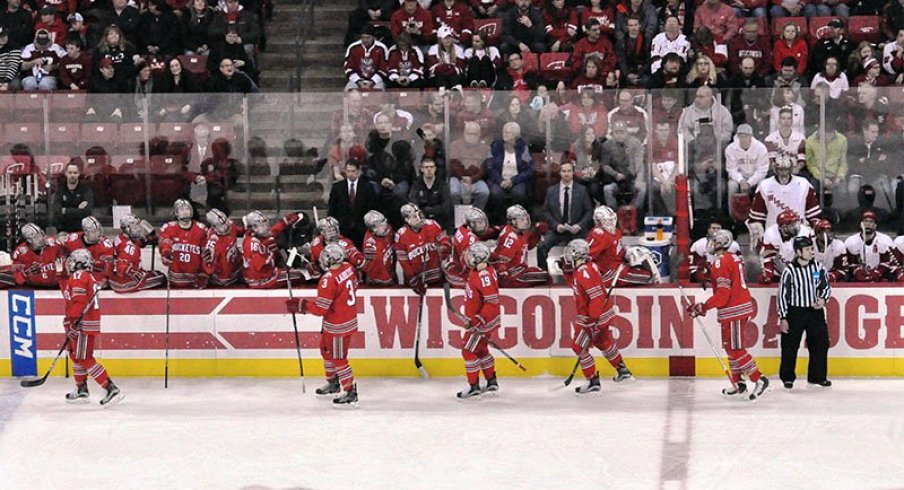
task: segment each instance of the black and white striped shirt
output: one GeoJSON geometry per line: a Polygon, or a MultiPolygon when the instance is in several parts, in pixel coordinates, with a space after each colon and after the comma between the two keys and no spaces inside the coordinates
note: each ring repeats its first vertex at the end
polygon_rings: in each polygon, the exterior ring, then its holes
{"type": "Polygon", "coordinates": [[[778,299],[778,317],[786,318],[789,307],[802,307],[807,308],[812,307],[818,297],[828,301],[831,294],[831,289],[825,269],[819,262],[812,260],[807,265],[803,266],[795,259],[784,269],[780,277],[778,299]]]}

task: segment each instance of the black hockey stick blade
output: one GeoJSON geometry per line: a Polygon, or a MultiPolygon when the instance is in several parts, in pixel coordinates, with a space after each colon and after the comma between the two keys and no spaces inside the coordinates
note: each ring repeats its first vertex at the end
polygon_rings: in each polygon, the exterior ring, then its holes
{"type": "MultiPolygon", "coordinates": [[[[67,338],[54,358],[47,372],[41,378],[28,378],[20,381],[20,386],[25,388],[36,387],[44,384],[55,367],[60,357],[69,345],[71,340],[67,335],[67,338]]],[[[81,318],[78,321],[80,324],[81,318]]]]}
{"type": "Polygon", "coordinates": [[[419,374],[422,379],[429,379],[429,374],[423,365],[419,356],[420,340],[420,336],[422,324],[424,300],[424,295],[419,296],[419,302],[417,322],[415,343],[414,364],[419,374]]]}

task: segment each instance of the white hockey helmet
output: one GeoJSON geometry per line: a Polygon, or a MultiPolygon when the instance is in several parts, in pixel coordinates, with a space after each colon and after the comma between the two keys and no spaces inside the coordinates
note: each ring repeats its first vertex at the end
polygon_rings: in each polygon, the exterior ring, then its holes
{"type": "Polygon", "coordinates": [[[81,220],[81,227],[83,231],[83,238],[86,244],[95,244],[99,242],[103,235],[103,228],[99,221],[93,216],[87,216],[81,220]]]}
{"type": "Polygon", "coordinates": [[[190,225],[192,218],[193,220],[194,211],[190,201],[183,199],[177,199],[173,205],[173,215],[176,219],[181,227],[186,228],[190,225]]]}
{"type": "Polygon", "coordinates": [[[44,232],[40,227],[33,223],[27,223],[21,227],[21,234],[23,238],[33,250],[41,250],[45,245],[46,236],[44,232]]]}
{"type": "Polygon", "coordinates": [[[243,221],[245,228],[250,230],[257,238],[265,238],[270,236],[270,229],[269,220],[261,211],[255,210],[248,213],[243,217],[243,221]]]}
{"type": "Polygon", "coordinates": [[[774,159],[773,170],[777,178],[781,183],[785,183],[789,180],[793,170],[797,162],[796,156],[785,152],[783,152],[774,159]]]}
{"type": "Polygon", "coordinates": [[[344,248],[337,243],[329,243],[323,250],[320,255],[319,260],[320,265],[323,270],[328,270],[334,265],[342,263],[346,258],[346,253],[344,248]]]}
{"type": "Polygon", "coordinates": [[[336,241],[340,238],[339,222],[334,217],[329,216],[320,219],[317,224],[319,233],[328,244],[336,241]]]}
{"type": "Polygon", "coordinates": [[[215,231],[218,235],[225,235],[229,233],[231,226],[231,222],[227,215],[222,210],[215,208],[211,208],[206,214],[205,216],[208,223],[215,231]]]}
{"type": "Polygon", "coordinates": [[[120,218],[120,230],[132,240],[139,240],[145,238],[147,234],[145,229],[143,228],[140,220],[133,215],[129,214],[120,218]]]}
{"type": "Polygon", "coordinates": [[[625,257],[626,262],[631,266],[634,267],[642,266],[651,255],[648,248],[641,246],[631,246],[626,250],[625,257]]]}
{"type": "Polygon", "coordinates": [[[371,210],[364,215],[364,222],[367,228],[375,235],[381,237],[385,236],[390,232],[390,227],[386,218],[383,214],[375,210],[371,210]]]}
{"type": "Polygon", "coordinates": [[[489,248],[484,242],[476,242],[469,247],[465,256],[465,260],[467,267],[474,269],[480,264],[489,262],[491,253],[489,248]]]}
{"type": "Polygon", "coordinates": [[[707,249],[710,254],[714,254],[720,251],[729,249],[733,241],[733,234],[728,230],[724,229],[720,229],[713,232],[707,243],[707,249]]]}
{"type": "Polygon", "coordinates": [[[520,205],[513,205],[508,208],[506,212],[506,221],[518,231],[525,231],[529,229],[531,225],[531,219],[529,214],[525,208],[520,205]]]}
{"type": "Polygon", "coordinates": [[[485,213],[480,209],[472,206],[466,213],[466,222],[470,230],[476,234],[479,235],[485,232],[488,227],[488,219],[485,213]]]}
{"type": "Polygon", "coordinates": [[[564,250],[563,255],[565,262],[571,264],[575,264],[580,261],[588,262],[590,255],[590,247],[588,242],[583,239],[574,239],[567,244],[564,250]]]}
{"type": "Polygon", "coordinates": [[[401,206],[400,212],[407,225],[416,230],[423,226],[425,220],[424,215],[420,208],[417,205],[410,203],[401,206]]]}
{"type": "Polygon", "coordinates": [[[90,252],[86,248],[82,248],[73,251],[66,260],[66,270],[71,274],[76,271],[81,270],[87,270],[91,269],[93,263],[93,259],[90,252]]]}
{"type": "Polygon", "coordinates": [[[600,226],[609,233],[615,233],[617,226],[617,213],[609,207],[604,205],[596,207],[593,213],[594,223],[598,226],[600,226]]]}

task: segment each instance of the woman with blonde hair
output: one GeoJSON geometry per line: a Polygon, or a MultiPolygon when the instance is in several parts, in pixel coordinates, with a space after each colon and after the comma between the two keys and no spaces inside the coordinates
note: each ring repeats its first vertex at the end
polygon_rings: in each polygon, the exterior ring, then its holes
{"type": "Polygon", "coordinates": [[[793,23],[787,23],[782,30],[781,38],[776,40],[773,47],[773,67],[776,72],[781,72],[783,60],[788,57],[796,59],[798,63],[797,70],[797,75],[802,75],[806,73],[808,56],[808,45],[806,41],[801,38],[799,26],[793,23]]]}
{"type": "Polygon", "coordinates": [[[429,69],[429,77],[434,87],[442,87],[449,89],[462,83],[464,71],[467,66],[467,61],[464,55],[464,51],[456,42],[452,30],[447,26],[441,26],[437,32],[438,43],[429,48],[427,59],[427,65],[429,69]]]}
{"type": "Polygon", "coordinates": [[[133,45],[126,40],[121,29],[115,25],[110,25],[105,29],[102,37],[93,55],[92,66],[96,67],[100,67],[100,61],[104,58],[108,58],[112,61],[114,69],[114,78],[124,80],[130,80],[135,74],[135,66],[140,57],[137,53],[133,45]]]}
{"type": "Polygon", "coordinates": [[[707,86],[718,89],[722,88],[724,84],[718,74],[716,66],[712,59],[704,55],[699,55],[689,71],[686,78],[688,88],[698,88],[702,86],[707,86]]]}

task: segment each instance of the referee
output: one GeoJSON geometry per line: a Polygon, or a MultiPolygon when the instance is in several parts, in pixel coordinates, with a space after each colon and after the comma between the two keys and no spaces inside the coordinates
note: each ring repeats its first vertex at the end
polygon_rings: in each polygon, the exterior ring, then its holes
{"type": "Polygon", "coordinates": [[[782,351],[780,369],[780,375],[784,388],[791,389],[796,378],[795,368],[802,335],[806,333],[809,356],[808,381],[810,387],[829,387],[832,383],[827,378],[827,355],[829,340],[824,307],[831,294],[831,289],[826,272],[821,264],[814,259],[815,252],[812,240],[806,236],[794,237],[793,244],[795,258],[783,271],[780,277],[778,299],[778,314],[780,318],[781,342],[782,351]]]}

